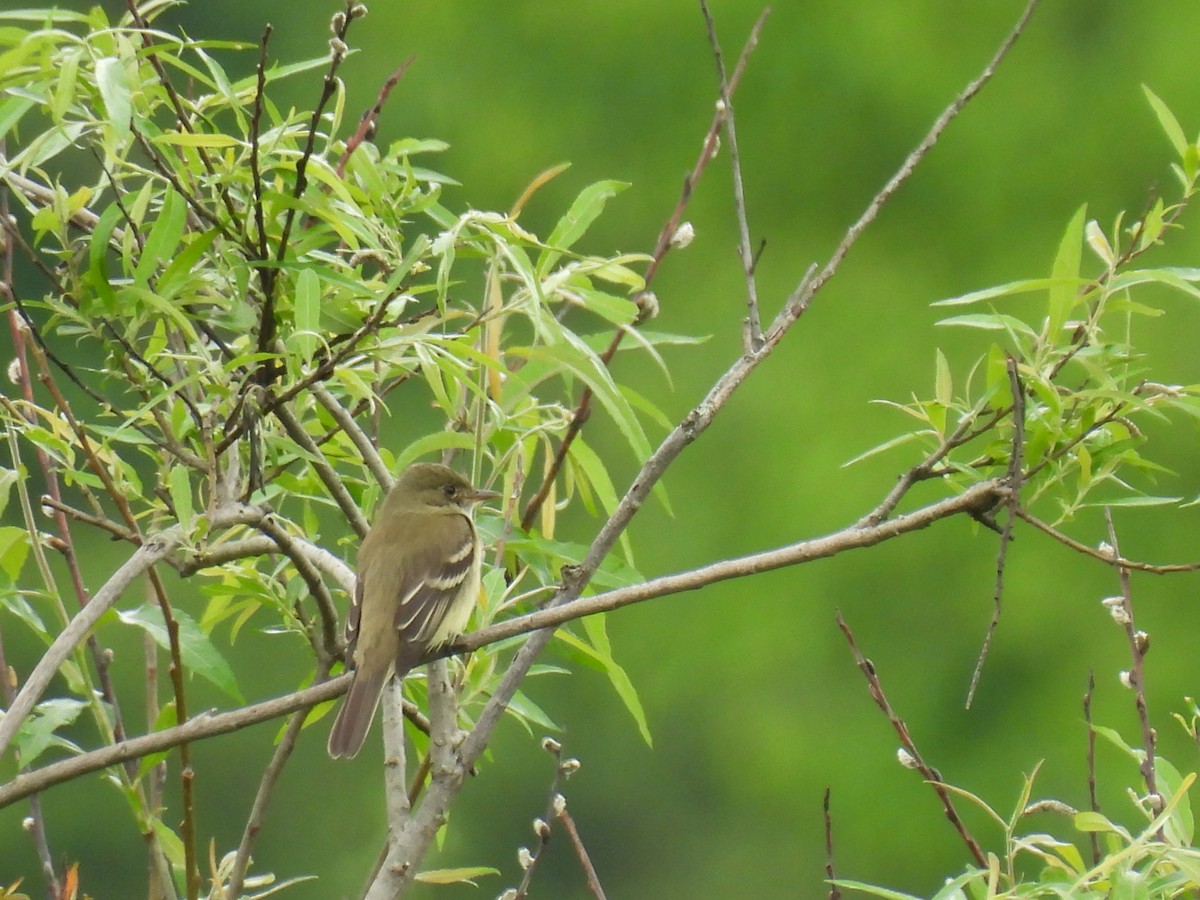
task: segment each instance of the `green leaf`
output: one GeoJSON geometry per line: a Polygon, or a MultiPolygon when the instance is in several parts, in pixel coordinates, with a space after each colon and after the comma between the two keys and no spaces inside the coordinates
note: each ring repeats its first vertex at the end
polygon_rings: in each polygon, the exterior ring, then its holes
{"type": "MultiPolygon", "coordinates": [[[[178,624],[180,650],[184,666],[212,683],[238,702],[245,702],[229,663],[220,654],[209,638],[188,614],[175,607],[171,612],[178,624]]],[[[170,641],[161,610],[155,606],[144,605],[135,610],[117,611],[118,617],[126,624],[140,628],[152,637],[159,646],[170,651],[170,641]]]]}
{"type": "Polygon", "coordinates": [[[0,526],[0,568],[11,582],[16,582],[25,561],[31,548],[28,533],[25,529],[13,526],[0,526]]]}
{"type": "Polygon", "coordinates": [[[967,305],[982,302],[1004,296],[1010,296],[1044,290],[1053,285],[1053,279],[1025,279],[974,291],[958,296],[937,301],[930,305],[937,307],[946,306],[967,305]]]}
{"type": "Polygon", "coordinates": [[[479,867],[464,867],[430,870],[418,873],[414,877],[415,881],[428,884],[453,884],[464,883],[476,886],[474,879],[486,875],[501,875],[500,870],[490,867],[477,866],[479,867]]]}
{"type": "Polygon", "coordinates": [[[953,399],[953,383],[952,376],[948,362],[940,347],[936,351],[935,370],[935,400],[944,406],[949,406],[953,399]]]}
{"type": "Polygon", "coordinates": [[[606,615],[602,613],[582,618],[582,624],[592,644],[584,642],[568,631],[558,630],[556,637],[586,654],[599,664],[608,676],[616,692],[634,719],[640,734],[648,746],[653,746],[645,714],[636,690],[624,669],[613,659],[606,629],[606,615]]]}
{"type": "Polygon", "coordinates": [[[1052,283],[1049,288],[1047,339],[1051,346],[1055,346],[1059,340],[1061,331],[1071,311],[1079,298],[1080,273],[1087,204],[1078,209],[1069,223],[1059,246],[1052,268],[1052,283]]]}
{"type": "Polygon", "coordinates": [[[1166,104],[1144,83],[1142,87],[1147,99],[1171,145],[1175,152],[1181,159],[1185,156],[1189,143],[1180,124],[1166,104]]]}
{"type": "Polygon", "coordinates": [[[131,131],[131,90],[123,63],[120,59],[113,57],[103,57],[96,62],[95,70],[97,83],[107,118],[108,125],[120,144],[128,140],[131,131]]]}
{"type": "Polygon", "coordinates": [[[288,341],[301,355],[305,363],[310,362],[319,342],[321,295],[321,282],[317,272],[310,268],[301,269],[297,278],[294,306],[294,331],[288,341]]]}
{"type": "Polygon", "coordinates": [[[181,464],[176,464],[171,467],[168,478],[168,487],[172,502],[175,509],[177,521],[186,531],[190,531],[194,515],[194,509],[188,468],[181,464]]]}
{"type": "Polygon", "coordinates": [[[221,148],[236,146],[240,146],[242,142],[238,139],[230,135],[219,133],[170,132],[155,136],[151,143],[188,147],[221,148]]]}
{"type": "Polygon", "coordinates": [[[52,745],[75,747],[72,743],[56,736],[57,730],[74,722],[81,712],[87,705],[85,701],[66,698],[58,698],[44,701],[36,705],[34,715],[23,721],[16,737],[17,746],[20,750],[22,765],[27,766],[52,745]]]}
{"type": "Polygon", "coordinates": [[[1100,813],[1086,810],[1077,812],[1073,818],[1074,825],[1077,830],[1085,832],[1112,832],[1116,830],[1112,822],[1100,813]]]}
{"type": "Polygon", "coordinates": [[[608,200],[628,187],[629,183],[612,180],[605,180],[591,184],[580,192],[567,212],[559,220],[546,242],[552,249],[543,252],[537,266],[538,277],[544,277],[562,255],[560,251],[568,249],[579,240],[603,210],[608,200]]]}
{"type": "Polygon", "coordinates": [[[185,865],[185,853],[183,843],[177,834],[157,817],[152,817],[148,820],[165,855],[173,868],[182,870],[185,865]]]}
{"type": "Polygon", "coordinates": [[[559,363],[581,379],[593,393],[613,419],[639,459],[645,459],[650,455],[651,449],[640,423],[625,398],[615,389],[608,371],[598,364],[595,358],[565,344],[509,348],[510,355],[559,363]]]}
{"type": "Polygon", "coordinates": [[[185,199],[169,186],[164,196],[161,211],[151,230],[143,248],[142,255],[134,271],[135,282],[141,286],[145,286],[161,261],[171,260],[175,255],[183,233],[187,208],[185,199]]]}

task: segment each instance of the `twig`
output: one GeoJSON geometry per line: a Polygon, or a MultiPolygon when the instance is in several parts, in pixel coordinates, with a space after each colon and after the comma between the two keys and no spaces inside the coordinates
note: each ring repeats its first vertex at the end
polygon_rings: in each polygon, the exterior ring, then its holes
{"type": "Polygon", "coordinates": [[[360,539],[366,535],[368,524],[362,512],[346,488],[341,477],[330,465],[303,426],[287,406],[279,406],[274,409],[274,416],[280,421],[289,437],[302,448],[309,457],[309,464],[314,470],[345,517],[360,539]]]}
{"type": "Polygon", "coordinates": [[[1005,505],[1008,514],[1001,528],[996,563],[992,614],[970,683],[965,705],[967,709],[971,707],[1001,614],[1004,580],[1007,552],[1011,542],[1019,501],[1024,445],[1025,401],[1024,388],[1019,375],[1017,360],[1009,353],[1006,364],[1013,401],[1013,432],[1006,478],[1008,490],[1005,505]]]}
{"type": "MultiPolygon", "coordinates": [[[[1093,671],[1089,671],[1087,686],[1083,699],[1083,713],[1087,729],[1087,745],[1086,758],[1089,804],[1090,811],[1101,812],[1098,799],[1095,758],[1096,738],[1097,733],[1093,722],[1091,705],[1095,686],[1095,676],[1093,671]]],[[[1090,834],[1093,865],[1098,866],[1102,857],[1098,836],[1093,830],[1090,834]]]]}
{"type": "Polygon", "coordinates": [[[934,789],[943,807],[945,815],[957,831],[977,864],[982,868],[987,868],[987,859],[981,847],[971,834],[959,816],[944,782],[939,773],[923,760],[903,720],[899,718],[887,699],[873,664],[859,650],[853,634],[839,611],[836,616],[837,623],[848,641],[858,666],[867,680],[871,698],[886,716],[896,732],[906,755],[905,764],[917,769],[934,789]]]}
{"type": "MultiPolygon", "coordinates": [[[[482,646],[532,632],[548,641],[552,628],[567,621],[658,597],[695,589],[729,578],[741,577],[876,544],[928,526],[941,519],[992,507],[1002,495],[1000,482],[985,482],[955,496],[870,528],[851,526],[828,536],[745,557],[718,562],[705,567],[598,594],[501,622],[470,634],[429,658],[470,651],[482,646]]],[[[350,676],[346,674],[286,696],[223,713],[195,715],[188,723],[89,752],[17,777],[0,788],[0,808],[36,791],[114,764],[171,748],[184,740],[197,740],[229,732],[336,697],[346,690],[350,676]]],[[[331,556],[324,571],[352,580],[349,569],[331,556]]],[[[474,740],[460,748],[459,757],[482,751],[479,736],[473,731],[474,740]]],[[[535,650],[523,648],[518,652],[536,656],[535,650]]],[[[111,591],[112,579],[101,591],[111,591]]],[[[0,719],[0,730],[10,718],[0,719]]]]}
{"type": "MultiPolygon", "coordinates": [[[[1135,626],[1129,570],[1115,562],[1122,595],[1105,601],[1115,621],[1122,626],[1128,640],[1132,663],[1123,680],[1135,693],[1135,704],[1142,733],[1144,755],[1139,768],[1148,791],[1148,801],[1153,818],[1164,810],[1165,802],[1157,787],[1155,754],[1156,748],[1156,733],[1150,722],[1145,691],[1145,655],[1149,647],[1149,638],[1146,632],[1137,630],[1135,626]]],[[[1114,559],[1120,556],[1119,544],[1110,507],[1105,507],[1105,518],[1114,559]]],[[[1158,838],[1162,838],[1161,827],[1158,838]]]]}
{"type": "Polygon", "coordinates": [[[331,665],[333,660],[340,652],[338,632],[338,615],[329,591],[322,578],[320,572],[303,548],[294,541],[292,535],[285,530],[273,516],[266,516],[257,527],[268,536],[289,559],[304,581],[316,604],[322,624],[323,646],[313,647],[324,666],[331,665]]]}
{"type": "Polygon", "coordinates": [[[391,91],[396,86],[415,59],[411,56],[385,80],[372,107],[362,115],[355,133],[347,141],[343,152],[336,165],[335,170],[339,178],[344,176],[345,167],[351,155],[364,141],[372,139],[377,128],[380,115],[391,91]]]}
{"type": "Polygon", "coordinates": [[[825,867],[826,879],[829,886],[828,900],[840,900],[841,892],[835,882],[836,876],[833,848],[833,835],[831,811],[831,789],[827,786],[824,793],[822,806],[825,840],[825,852],[826,858],[825,867]]]}
{"type": "Polygon", "coordinates": [[[395,480],[382,460],[376,447],[355,420],[352,414],[319,382],[314,382],[311,388],[311,394],[327,411],[341,429],[350,439],[361,456],[364,464],[384,490],[389,489],[395,480]]]}
{"type": "MultiPolygon", "coordinates": [[[[644,287],[648,290],[661,263],[672,246],[671,239],[678,229],[696,184],[718,150],[718,136],[724,120],[725,110],[718,104],[694,167],[684,181],[680,197],[675,208],[660,233],[644,279],[644,287]]],[[[580,397],[562,440],[538,490],[527,505],[521,519],[521,529],[530,530],[564,463],[570,447],[590,416],[593,393],[586,387],[581,390],[580,397]]],[[[725,92],[727,96],[732,96],[740,80],[749,55],[757,44],[760,32],[769,10],[765,10],[753,26],[725,92]]],[[[625,330],[618,330],[599,359],[606,365],[611,362],[624,338],[625,330]]]]}
{"type": "Polygon", "coordinates": [[[1111,555],[1101,550],[1085,545],[1062,532],[1023,509],[1017,509],[1017,516],[1070,549],[1111,565],[1117,565],[1124,569],[1141,571],[1153,574],[1167,574],[1200,570],[1200,562],[1175,564],[1154,564],[1111,555]]]}
{"type": "Polygon", "coordinates": [[[605,612],[654,598],[698,589],[723,580],[742,577],[834,556],[847,551],[872,546],[910,532],[923,529],[942,519],[961,514],[976,515],[993,507],[1004,495],[1003,482],[996,480],[976,484],[964,492],[875,525],[863,527],[855,524],[825,536],[798,542],[776,549],[712,563],[692,570],[651,579],[641,583],[550,606],[500,622],[463,636],[450,648],[452,652],[472,651],[488,644],[540,629],[554,627],[584,616],[605,612]]]}
{"type": "MultiPolygon", "coordinates": [[[[735,210],[739,234],[739,254],[746,282],[747,300],[747,352],[754,352],[762,345],[762,327],[755,273],[757,255],[751,246],[741,164],[736,132],[734,111],[722,53],[714,21],[706,0],[700,0],[700,5],[717,69],[720,91],[720,102],[724,116],[724,129],[729,149],[732,173],[735,210]]],[[[757,30],[751,34],[757,40],[757,30]]]]}
{"type": "MultiPolygon", "coordinates": [[[[232,873],[224,894],[226,900],[239,900],[250,861],[250,854],[262,826],[271,795],[284,767],[289,760],[311,708],[301,708],[293,713],[269,763],[264,771],[238,847],[232,873]]],[[[319,684],[325,681],[328,675],[328,667],[323,662],[318,669],[314,682],[319,684]]]]}

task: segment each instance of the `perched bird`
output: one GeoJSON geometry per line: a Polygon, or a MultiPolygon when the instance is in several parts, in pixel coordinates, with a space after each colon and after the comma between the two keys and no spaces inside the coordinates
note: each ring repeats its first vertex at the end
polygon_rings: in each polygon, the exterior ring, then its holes
{"type": "Polygon", "coordinates": [[[499,496],[496,492],[476,489],[462,476],[444,465],[420,463],[408,467],[385,499],[359,549],[356,587],[345,630],[355,675],[330,733],[327,750],[332,758],[356,756],[364,742],[385,684],[393,672],[401,679],[432,648],[448,642],[462,633],[480,591],[481,547],[471,515],[475,503],[499,496]]]}

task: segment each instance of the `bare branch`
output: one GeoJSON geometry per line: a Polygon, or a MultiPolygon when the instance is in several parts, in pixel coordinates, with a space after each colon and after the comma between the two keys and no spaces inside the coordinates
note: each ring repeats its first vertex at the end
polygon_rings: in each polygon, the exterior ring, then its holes
{"type": "Polygon", "coordinates": [[[894,711],[884,692],[873,663],[863,655],[856,643],[853,633],[839,612],[836,617],[837,623],[848,641],[858,666],[867,680],[871,698],[885,715],[898,735],[905,754],[904,764],[918,770],[935,791],[942,804],[945,815],[958,832],[978,866],[987,867],[987,859],[981,847],[971,834],[958,814],[940,773],[925,762],[915,744],[906,724],[894,711]]]}
{"type": "Polygon", "coordinates": [[[0,756],[4,753],[21,724],[31,711],[62,664],[79,643],[89,634],[100,618],[119,598],[133,581],[172,551],[182,537],[179,527],[172,527],[150,537],[91,598],[60,634],[39,661],[0,722],[0,756]]]}
{"type": "MultiPolygon", "coordinates": [[[[722,53],[713,18],[706,1],[701,0],[700,5],[705,21],[709,40],[716,63],[720,85],[720,102],[724,120],[724,129],[729,150],[733,180],[734,205],[739,235],[739,254],[746,282],[747,300],[747,352],[755,352],[762,344],[762,326],[755,272],[757,256],[751,245],[740,156],[736,132],[734,111],[722,53]]],[[[757,42],[757,29],[751,34],[751,41],[757,42]]]]}

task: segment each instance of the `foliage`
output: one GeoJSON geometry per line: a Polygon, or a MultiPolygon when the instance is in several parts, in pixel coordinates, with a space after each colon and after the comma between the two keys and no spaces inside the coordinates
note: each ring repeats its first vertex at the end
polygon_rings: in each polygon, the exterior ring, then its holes
{"type": "MultiPolygon", "coordinates": [[[[446,146],[437,140],[408,138],[377,148],[345,113],[345,87],[336,75],[358,6],[337,14],[330,56],[289,64],[271,62],[252,45],[182,38],[128,15],[113,23],[98,6],[84,15],[54,10],[7,13],[0,64],[0,134],[10,149],[1,164],[28,231],[13,232],[50,286],[38,297],[15,296],[8,310],[31,339],[24,394],[1,398],[15,468],[4,471],[2,500],[19,497],[27,523],[3,530],[3,608],[47,645],[66,621],[71,590],[43,559],[28,481],[35,459],[59,486],[45,508],[97,526],[134,545],[174,522],[183,528],[183,546],[171,564],[201,582],[206,605],[192,614],[172,604],[160,584],[155,602],[119,612],[120,623],[147,633],[181,671],[207,679],[238,703],[245,693],[220,648],[249,625],[310,646],[310,671],[297,674],[297,686],[336,671],[342,648],[336,615],[317,574],[288,542],[344,548],[362,510],[368,517],[393,473],[422,456],[464,457],[473,478],[504,490],[504,509],[482,512],[481,528],[505,564],[488,577],[479,624],[540,603],[564,566],[578,563],[583,548],[554,540],[556,515],[575,504],[605,514],[617,503],[608,465],[581,436],[573,441],[532,530],[519,529],[520,499],[550,468],[576,391],[585,385],[637,459],[650,453],[643,418],[663,419],[651,401],[613,379],[599,351],[612,331],[637,332],[640,255],[592,256],[575,249],[622,183],[606,181],[586,187],[544,239],[521,227],[520,203],[509,213],[448,209],[440,200],[449,178],[423,163],[446,146]],[[283,109],[269,98],[274,85],[326,71],[323,94],[313,110],[283,109]],[[262,531],[256,521],[229,525],[228,509],[241,501],[270,512],[273,546],[238,545],[262,531]],[[40,588],[24,587],[18,577],[31,553],[39,559],[40,588]]],[[[104,742],[120,736],[112,697],[79,652],[67,674],[72,696],[45,700],[17,737],[24,766],[51,747],[82,752],[56,733],[88,707],[104,742]]],[[[560,633],[565,654],[605,671],[649,740],[639,701],[598,620],[560,633]]],[[[184,841],[145,797],[151,767],[112,770],[144,833],[155,832],[177,872],[184,868],[184,841]]],[[[508,645],[475,654],[465,666],[459,712],[467,728],[491,691],[508,645]]],[[[611,585],[637,579],[627,548],[607,562],[596,583],[611,585]]],[[[173,701],[146,713],[161,728],[183,720],[185,681],[178,680],[173,701]]],[[[531,729],[554,726],[526,695],[508,709],[531,729]]],[[[652,356],[669,335],[640,335],[636,342],[652,356]]],[[[171,6],[153,2],[140,10],[150,20],[171,6]]]]}

